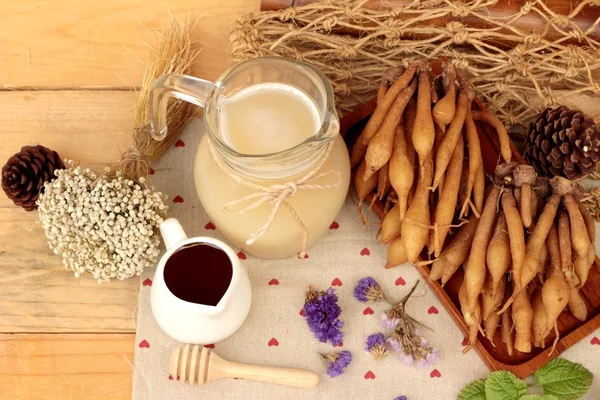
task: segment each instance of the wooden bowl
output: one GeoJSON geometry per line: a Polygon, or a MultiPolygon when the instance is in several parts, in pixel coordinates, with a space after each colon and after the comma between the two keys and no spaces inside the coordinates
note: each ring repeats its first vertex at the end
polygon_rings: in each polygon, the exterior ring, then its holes
{"type": "MultiPolygon", "coordinates": [[[[596,258],[596,266],[592,267],[586,284],[580,292],[587,306],[588,319],[582,322],[573,317],[568,311],[563,312],[558,319],[558,326],[561,337],[554,352],[550,354],[551,348],[548,346],[544,349],[533,347],[531,353],[522,353],[517,350],[510,356],[501,340],[500,328],[494,338],[495,348],[488,339],[480,335],[474,348],[486,365],[492,370],[507,370],[521,378],[525,378],[600,327],[600,273],[598,267],[600,260],[596,258]]],[[[414,266],[418,271],[462,332],[467,338],[469,330],[460,311],[458,292],[463,280],[463,269],[459,269],[443,289],[438,282],[433,282],[428,279],[430,266],[414,266]]],[[[375,108],[375,98],[355,110],[341,119],[341,132],[350,150],[375,108]]],[[[499,142],[495,131],[487,125],[476,122],[481,144],[484,166],[487,175],[493,175],[496,165],[500,159],[499,142]]],[[[381,220],[383,213],[383,204],[377,200],[372,208],[381,220]]],[[[432,73],[435,77],[441,73],[440,61],[431,63],[432,73]]],[[[513,160],[522,161],[522,155],[512,146],[513,160]]],[[[484,105],[476,98],[473,104],[474,108],[484,110],[484,105]]],[[[546,344],[551,345],[554,339],[553,333],[546,339],[546,344]]],[[[367,200],[368,204],[371,200],[373,194],[367,200]]]]}

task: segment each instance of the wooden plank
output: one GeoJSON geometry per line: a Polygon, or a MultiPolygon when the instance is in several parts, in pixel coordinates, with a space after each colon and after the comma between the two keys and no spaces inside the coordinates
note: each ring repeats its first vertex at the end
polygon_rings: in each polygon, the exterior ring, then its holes
{"type": "Polygon", "coordinates": [[[36,213],[28,213],[16,208],[1,208],[0,213],[0,332],[134,332],[136,320],[137,294],[140,279],[134,278],[123,281],[114,280],[109,283],[100,285],[87,275],[78,279],[73,277],[72,272],[65,271],[60,257],[53,254],[47,246],[44,234],[40,225],[35,222],[36,213]]]}
{"type": "MultiPolygon", "coordinates": [[[[119,160],[122,153],[129,145],[133,127],[133,106],[136,95],[134,91],[16,91],[0,92],[0,144],[0,160],[2,164],[13,154],[19,151],[23,145],[42,144],[58,152],[61,157],[79,160],[85,165],[100,171],[105,166],[119,160]]],[[[2,193],[0,197],[0,207],[11,206],[12,202],[2,193]]]]}
{"type": "MultiPolygon", "coordinates": [[[[28,213],[14,206],[2,192],[0,201],[0,332],[134,332],[133,314],[136,307],[139,280],[116,281],[100,286],[91,278],[76,279],[62,267],[62,260],[48,249],[43,231],[36,222],[37,212],[28,213]]],[[[13,91],[0,93],[0,144],[0,160],[4,161],[26,144],[43,144],[59,152],[61,156],[79,160],[85,165],[98,170],[118,159],[130,141],[135,93],[131,91],[13,91]]]]}
{"type": "Polygon", "coordinates": [[[187,17],[189,12],[192,18],[201,17],[194,30],[194,37],[203,50],[194,69],[206,79],[215,79],[229,62],[226,55],[227,32],[236,14],[245,10],[259,10],[259,0],[205,0],[200,2],[192,0],[166,0],[159,2],[143,0],[47,0],[42,2],[31,0],[3,0],[0,5],[0,88],[39,87],[44,88],[117,87],[140,86],[145,63],[152,59],[148,44],[156,43],[152,31],[165,25],[171,17],[187,17]]]}
{"type": "Polygon", "coordinates": [[[52,335],[0,334],[0,373],[0,391],[2,399],[19,400],[64,400],[75,399],[98,400],[122,400],[131,398],[132,370],[135,334],[86,334],[52,335]]]}

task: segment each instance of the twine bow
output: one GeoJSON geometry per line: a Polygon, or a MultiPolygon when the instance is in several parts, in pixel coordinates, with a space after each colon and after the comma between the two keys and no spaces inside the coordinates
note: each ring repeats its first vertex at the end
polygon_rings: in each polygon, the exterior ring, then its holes
{"type": "Polygon", "coordinates": [[[293,197],[300,190],[326,190],[339,187],[342,182],[342,177],[339,171],[330,170],[317,174],[328,158],[334,143],[330,143],[322,160],[309,173],[295,181],[267,186],[260,185],[244,179],[239,175],[233,172],[223,164],[221,160],[216,154],[213,145],[210,143],[210,150],[213,158],[219,167],[230,177],[239,183],[259,190],[259,191],[228,202],[224,203],[221,208],[224,213],[231,216],[240,215],[257,208],[266,203],[272,203],[273,207],[266,222],[246,240],[246,245],[251,245],[268,231],[282,206],[288,210],[302,230],[302,246],[298,258],[303,258],[306,254],[308,239],[308,229],[302,221],[293,207],[285,200],[289,197],[293,197]],[[318,184],[310,183],[329,175],[336,175],[337,179],[333,183],[327,184],[318,184]],[[247,206],[239,210],[232,210],[234,206],[251,201],[247,206]]]}

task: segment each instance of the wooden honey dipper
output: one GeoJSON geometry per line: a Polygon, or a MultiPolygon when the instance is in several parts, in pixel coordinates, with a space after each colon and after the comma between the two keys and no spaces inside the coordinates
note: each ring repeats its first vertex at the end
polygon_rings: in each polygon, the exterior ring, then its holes
{"type": "Polygon", "coordinates": [[[201,385],[215,381],[222,378],[240,378],[302,388],[315,388],[319,381],[319,376],[312,371],[299,369],[271,367],[234,363],[223,359],[210,349],[199,345],[191,345],[187,344],[182,347],[178,346],[171,354],[169,372],[175,378],[179,377],[182,383],[188,383],[192,385],[196,383],[201,385]]]}

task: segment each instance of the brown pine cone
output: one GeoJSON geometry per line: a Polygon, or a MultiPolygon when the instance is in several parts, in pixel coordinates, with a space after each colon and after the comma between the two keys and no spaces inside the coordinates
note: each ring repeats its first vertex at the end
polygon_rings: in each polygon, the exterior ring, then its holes
{"type": "Polygon", "coordinates": [[[536,117],[535,121],[529,125],[526,143],[525,160],[535,168],[539,175],[548,177],[559,176],[574,180],[589,174],[593,172],[600,157],[600,125],[594,123],[591,118],[587,118],[580,112],[562,106],[554,109],[548,108],[536,117]]]}
{"type": "Polygon", "coordinates": [[[13,201],[15,205],[23,207],[27,211],[31,211],[37,208],[36,201],[45,181],[51,181],[54,177],[54,171],[65,168],[64,164],[56,152],[40,145],[36,146],[24,146],[19,153],[12,156],[2,168],[2,187],[9,199],[13,201]]]}

